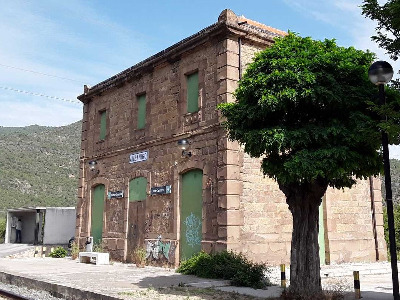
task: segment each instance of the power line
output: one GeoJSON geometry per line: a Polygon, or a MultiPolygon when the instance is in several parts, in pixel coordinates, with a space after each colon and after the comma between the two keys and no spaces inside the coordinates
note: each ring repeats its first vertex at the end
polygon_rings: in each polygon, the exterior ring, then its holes
{"type": "Polygon", "coordinates": [[[75,104],[81,104],[81,102],[77,100],[66,99],[64,98],[54,96],[50,96],[45,94],[31,92],[7,87],[0,86],[0,89],[12,91],[22,93],[31,95],[35,96],[44,97],[50,99],[61,100],[59,101],[69,102],[75,104]]]}
{"type": "Polygon", "coordinates": [[[77,80],[68,78],[55,75],[44,73],[27,69],[25,69],[13,66],[2,64],[0,62],[0,66],[5,67],[22,71],[28,72],[45,76],[57,78],[61,79],[66,80],[77,82],[82,84],[86,84],[82,82],[77,80]]]}

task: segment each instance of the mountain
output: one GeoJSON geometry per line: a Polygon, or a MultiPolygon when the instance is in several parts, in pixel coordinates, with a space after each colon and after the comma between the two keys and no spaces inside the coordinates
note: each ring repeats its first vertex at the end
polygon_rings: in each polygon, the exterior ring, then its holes
{"type": "Polygon", "coordinates": [[[17,208],[25,206],[76,206],[77,197],[81,127],[81,121],[69,125],[60,127],[47,127],[35,125],[26,127],[0,127],[0,212],[10,208],[17,208]]]}
{"type": "MultiPolygon", "coordinates": [[[[25,206],[75,206],[77,199],[81,127],[81,121],[69,125],[60,127],[47,127],[35,125],[26,127],[0,127],[0,214],[9,208],[17,208],[25,206]]],[[[398,203],[400,202],[400,160],[391,159],[391,169],[393,200],[398,203]]],[[[384,179],[382,175],[382,189],[384,198],[384,179]]]]}

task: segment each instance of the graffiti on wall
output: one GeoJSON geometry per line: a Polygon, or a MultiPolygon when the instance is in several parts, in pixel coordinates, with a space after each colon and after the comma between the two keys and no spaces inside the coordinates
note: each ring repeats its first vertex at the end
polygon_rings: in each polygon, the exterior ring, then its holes
{"type": "Polygon", "coordinates": [[[152,258],[157,260],[161,258],[161,257],[165,257],[168,261],[170,263],[174,263],[175,257],[176,242],[172,241],[168,241],[164,242],[161,241],[162,237],[160,234],[157,239],[153,240],[146,240],[146,259],[152,257],[152,258]]]}
{"type": "Polygon", "coordinates": [[[185,219],[184,223],[186,226],[186,236],[187,244],[193,248],[197,245],[201,244],[201,238],[200,234],[201,230],[201,220],[191,212],[191,214],[185,219]]]}

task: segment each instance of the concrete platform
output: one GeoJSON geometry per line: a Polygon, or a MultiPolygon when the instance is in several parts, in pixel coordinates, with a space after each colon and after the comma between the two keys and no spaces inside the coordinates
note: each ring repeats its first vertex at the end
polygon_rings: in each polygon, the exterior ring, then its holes
{"type": "Polygon", "coordinates": [[[0,258],[0,281],[6,283],[14,284],[48,291],[55,296],[61,296],[68,299],[103,299],[107,300],[124,299],[121,295],[137,290],[152,288],[191,285],[204,288],[206,287],[225,286],[229,285],[228,281],[218,280],[204,279],[193,276],[183,275],[176,273],[172,270],[162,268],[152,267],[139,268],[131,264],[114,263],[110,265],[104,265],[84,264],[66,258],[24,258],[18,259],[0,258]]]}
{"type": "MultiPolygon", "coordinates": [[[[219,291],[234,292],[264,299],[278,297],[283,289],[277,286],[271,287],[267,290],[256,290],[248,288],[229,286],[229,282],[222,280],[203,279],[192,276],[178,274],[173,270],[163,268],[151,267],[139,268],[131,264],[113,263],[106,265],[83,264],[68,258],[0,258],[0,282],[9,283],[48,291],[55,296],[61,296],[68,299],[103,299],[107,300],[122,299],[159,299],[157,298],[137,298],[125,296],[137,292],[141,292],[143,296],[148,289],[187,286],[202,288],[212,287],[219,291]]],[[[392,299],[390,264],[386,263],[362,264],[348,264],[328,266],[323,266],[321,270],[323,287],[347,287],[346,299],[355,299],[352,290],[352,273],[355,269],[360,271],[361,294],[364,300],[392,299]]],[[[187,298],[179,296],[169,289],[163,296],[170,300],[187,298]]],[[[272,268],[271,281],[280,280],[280,268],[272,268]]]]}
{"type": "Polygon", "coordinates": [[[30,244],[10,243],[6,243],[8,244],[1,243],[0,246],[0,258],[16,254],[23,252],[32,250],[33,251],[35,246],[30,244]]]}

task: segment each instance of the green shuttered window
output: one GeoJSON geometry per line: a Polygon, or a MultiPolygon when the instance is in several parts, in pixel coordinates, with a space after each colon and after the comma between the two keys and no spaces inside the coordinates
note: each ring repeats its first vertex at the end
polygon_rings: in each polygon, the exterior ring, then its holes
{"type": "Polygon", "coordinates": [[[198,87],[198,72],[186,76],[188,77],[187,78],[187,112],[191,113],[196,112],[199,110],[198,99],[199,88],[198,87]]]}
{"type": "Polygon", "coordinates": [[[100,134],[99,138],[100,140],[104,140],[106,137],[107,122],[106,115],[106,110],[100,112],[100,134]]]}
{"type": "Polygon", "coordinates": [[[142,96],[138,96],[137,100],[138,108],[137,123],[137,127],[138,129],[142,129],[145,128],[146,118],[146,95],[140,95],[142,96]]]}
{"type": "Polygon", "coordinates": [[[137,177],[139,178],[132,179],[129,184],[129,200],[130,202],[137,201],[141,201],[146,200],[146,196],[147,180],[145,177],[137,177]]]}

